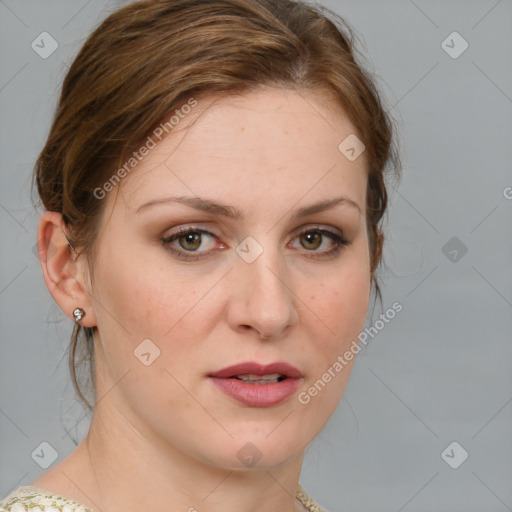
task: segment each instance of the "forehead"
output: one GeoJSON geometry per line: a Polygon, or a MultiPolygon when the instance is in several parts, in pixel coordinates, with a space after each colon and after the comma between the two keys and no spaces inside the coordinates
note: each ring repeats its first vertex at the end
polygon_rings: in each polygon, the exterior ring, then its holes
{"type": "Polygon", "coordinates": [[[355,132],[343,108],[333,97],[317,91],[301,91],[273,88],[263,88],[243,95],[213,96],[200,99],[194,108],[180,118],[179,122],[162,141],[157,141],[156,145],[121,183],[123,202],[126,208],[134,211],[143,201],[165,193],[210,196],[214,193],[231,199],[244,198],[242,202],[251,200],[259,201],[263,196],[277,200],[292,199],[299,200],[310,188],[312,196],[324,195],[334,187],[350,194],[364,206],[366,183],[366,165],[363,155],[352,163],[337,149],[341,142],[355,132]]]}

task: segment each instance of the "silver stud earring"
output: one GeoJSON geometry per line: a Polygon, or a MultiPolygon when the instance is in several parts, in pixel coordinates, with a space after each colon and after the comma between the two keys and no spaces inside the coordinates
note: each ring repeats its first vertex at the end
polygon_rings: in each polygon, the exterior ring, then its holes
{"type": "Polygon", "coordinates": [[[81,308],[76,308],[73,312],[74,320],[75,318],[75,323],[78,323],[85,315],[85,311],[81,308]]]}

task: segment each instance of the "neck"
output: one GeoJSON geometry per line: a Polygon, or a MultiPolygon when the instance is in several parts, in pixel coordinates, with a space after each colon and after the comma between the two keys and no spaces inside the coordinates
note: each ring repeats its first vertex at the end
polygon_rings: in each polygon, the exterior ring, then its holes
{"type": "Polygon", "coordinates": [[[74,489],[72,493],[84,497],[76,500],[97,512],[134,512],[146,509],[150,506],[154,510],[178,510],[190,512],[297,512],[306,510],[295,497],[303,458],[302,452],[277,468],[257,469],[223,468],[191,456],[134,421],[127,411],[123,411],[108,399],[114,394],[107,394],[96,406],[88,434],[72,455],[74,462],[66,466],[65,475],[74,489]]]}

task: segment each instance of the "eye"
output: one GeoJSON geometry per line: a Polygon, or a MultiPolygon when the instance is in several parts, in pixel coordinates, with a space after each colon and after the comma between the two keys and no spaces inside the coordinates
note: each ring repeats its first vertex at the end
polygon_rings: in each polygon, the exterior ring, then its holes
{"type": "MultiPolygon", "coordinates": [[[[181,228],[168,236],[160,239],[164,247],[179,258],[185,260],[197,260],[207,256],[215,247],[217,238],[213,233],[199,228],[189,227],[181,228]]],[[[331,257],[340,251],[342,247],[351,244],[336,232],[325,229],[316,228],[304,230],[297,235],[294,240],[299,239],[302,247],[309,253],[307,256],[311,258],[326,258],[331,257]],[[324,250],[317,250],[323,246],[324,250]]],[[[222,249],[227,247],[222,243],[217,247],[222,249]]],[[[289,243],[295,247],[293,241],[289,243]]]]}
{"type": "Polygon", "coordinates": [[[307,252],[313,252],[307,257],[320,258],[332,256],[339,252],[343,246],[349,245],[349,242],[343,238],[343,236],[333,231],[317,228],[315,229],[309,229],[301,232],[296,236],[300,240],[301,246],[307,250],[307,252]],[[316,250],[326,245],[326,244],[332,248],[321,251],[316,250]]]}
{"type": "Polygon", "coordinates": [[[215,235],[205,230],[197,228],[188,227],[186,228],[182,228],[169,236],[161,239],[163,245],[174,254],[182,259],[193,260],[199,259],[209,253],[215,245],[215,235]],[[210,240],[204,248],[205,238],[210,240]],[[198,250],[202,247],[207,250],[198,250]],[[194,252],[198,254],[186,254],[189,253],[194,253],[194,252]],[[176,245],[175,242],[177,242],[179,249],[176,245]]]}

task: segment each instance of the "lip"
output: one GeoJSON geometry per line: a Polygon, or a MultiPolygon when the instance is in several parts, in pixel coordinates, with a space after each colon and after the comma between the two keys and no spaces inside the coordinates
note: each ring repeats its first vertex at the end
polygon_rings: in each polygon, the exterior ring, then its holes
{"type": "Polygon", "coordinates": [[[269,364],[263,364],[255,362],[245,362],[227,367],[208,376],[215,386],[225,394],[245,405],[252,407],[268,407],[279,404],[294,394],[298,389],[303,380],[303,374],[294,366],[285,362],[277,362],[269,364]],[[279,373],[288,377],[281,382],[265,384],[249,384],[233,377],[244,374],[264,375],[274,373],[279,373]]]}
{"type": "Polygon", "coordinates": [[[302,378],[303,376],[301,372],[294,366],[286,362],[276,362],[268,364],[263,364],[249,361],[240,363],[224,368],[219,371],[210,374],[211,377],[226,378],[244,374],[264,375],[266,374],[279,373],[291,378],[302,378]]]}

